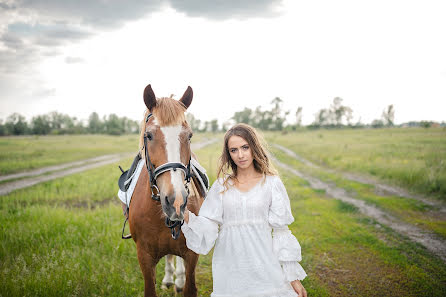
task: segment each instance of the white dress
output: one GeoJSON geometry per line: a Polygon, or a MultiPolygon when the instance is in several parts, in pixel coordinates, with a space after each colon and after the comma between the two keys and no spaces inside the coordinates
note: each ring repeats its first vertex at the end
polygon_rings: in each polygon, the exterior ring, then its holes
{"type": "Polygon", "coordinates": [[[287,226],[294,221],[291,211],[289,199],[285,187],[278,176],[268,176],[263,179],[248,192],[242,192],[232,186],[222,194],[223,188],[221,179],[217,180],[211,188],[197,216],[189,212],[189,223],[184,223],[182,228],[188,248],[199,254],[207,254],[215,244],[212,263],[213,281],[213,297],[294,297],[298,296],[292,288],[290,282],[297,279],[301,280],[306,277],[306,273],[297,261],[301,261],[301,247],[287,226]]]}

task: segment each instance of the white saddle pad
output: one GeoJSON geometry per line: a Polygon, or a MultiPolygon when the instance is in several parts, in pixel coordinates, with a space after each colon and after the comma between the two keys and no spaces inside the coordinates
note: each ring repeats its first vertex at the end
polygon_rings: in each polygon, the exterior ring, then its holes
{"type": "Polygon", "coordinates": [[[128,189],[125,193],[119,189],[118,191],[118,195],[119,199],[128,206],[129,208],[132,195],[135,188],[141,172],[142,168],[144,168],[145,162],[144,164],[144,159],[141,159],[138,163],[137,167],[134,173],[132,180],[128,189]]]}

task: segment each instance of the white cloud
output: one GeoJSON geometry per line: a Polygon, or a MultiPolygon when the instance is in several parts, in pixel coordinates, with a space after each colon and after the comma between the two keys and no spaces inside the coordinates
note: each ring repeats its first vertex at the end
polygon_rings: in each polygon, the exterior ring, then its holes
{"type": "MultiPolygon", "coordinates": [[[[73,32],[75,27],[91,34],[67,42],[64,34],[53,33],[55,40],[64,40],[56,47],[45,45],[26,47],[27,38],[13,39],[18,35],[4,35],[4,41],[24,50],[14,52],[17,58],[12,67],[21,70],[10,76],[14,84],[0,83],[1,118],[15,111],[28,115],[55,110],[84,118],[94,111],[104,114],[115,113],[140,119],[144,106],[141,93],[149,82],[158,96],[181,95],[189,84],[194,88],[194,100],[189,110],[198,118],[205,120],[219,118],[221,122],[245,107],[267,106],[274,97],[279,96],[284,100],[284,106],[294,113],[298,106],[302,106],[304,123],[311,123],[317,110],[330,106],[334,97],[342,97],[345,104],[353,108],[355,118],[367,123],[380,116],[386,105],[395,104],[397,123],[412,120],[446,120],[442,112],[445,106],[446,41],[440,37],[445,35],[446,21],[442,14],[446,5],[436,1],[428,1],[421,4],[401,1],[387,2],[325,1],[303,2],[288,1],[284,3],[281,14],[271,18],[253,18],[221,19],[208,7],[201,7],[204,18],[188,17],[200,13],[192,5],[180,12],[166,6],[131,22],[123,17],[107,30],[94,29],[84,24],[65,26],[73,32]],[[30,72],[25,76],[22,72],[28,64],[34,65],[36,80],[30,72]],[[33,98],[32,94],[42,94],[52,89],[51,95],[44,98],[33,98]],[[19,101],[27,104],[14,106],[19,101]],[[34,54],[26,55],[32,49],[34,54]]],[[[274,14],[266,2],[253,16],[274,14]]],[[[112,20],[114,14],[105,11],[107,19],[112,20]]]]}

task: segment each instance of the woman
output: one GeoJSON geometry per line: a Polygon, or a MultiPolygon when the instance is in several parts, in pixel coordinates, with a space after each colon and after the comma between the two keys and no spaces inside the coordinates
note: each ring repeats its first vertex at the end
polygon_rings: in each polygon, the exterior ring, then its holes
{"type": "Polygon", "coordinates": [[[197,216],[189,211],[185,210],[185,222],[182,228],[188,248],[199,254],[207,254],[215,244],[212,264],[213,278],[213,290],[212,297],[283,297],[308,296],[300,281],[306,277],[306,273],[298,262],[301,258],[301,251],[299,243],[287,226],[294,221],[285,187],[272,166],[266,150],[254,128],[245,124],[237,124],[226,132],[224,139],[224,146],[220,161],[217,180],[211,188],[197,216]]]}

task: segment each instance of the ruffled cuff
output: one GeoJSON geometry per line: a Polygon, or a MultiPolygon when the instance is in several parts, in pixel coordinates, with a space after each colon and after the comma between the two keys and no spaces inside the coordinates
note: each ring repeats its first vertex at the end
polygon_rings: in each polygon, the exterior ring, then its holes
{"type": "Polygon", "coordinates": [[[184,222],[181,229],[186,239],[186,243],[187,247],[196,253],[205,255],[209,253],[213,246],[218,236],[218,224],[204,217],[197,216],[193,213],[189,211],[189,223],[184,222]]]}
{"type": "Polygon", "coordinates": [[[307,275],[303,268],[302,267],[298,262],[294,261],[288,261],[286,262],[279,262],[282,266],[283,271],[287,281],[291,282],[295,280],[303,280],[307,275]]]}
{"type": "Polygon", "coordinates": [[[280,262],[297,261],[301,261],[302,257],[301,256],[301,246],[296,238],[287,227],[278,229],[276,227],[273,231],[273,248],[274,252],[277,256],[277,257],[280,262]]]}

